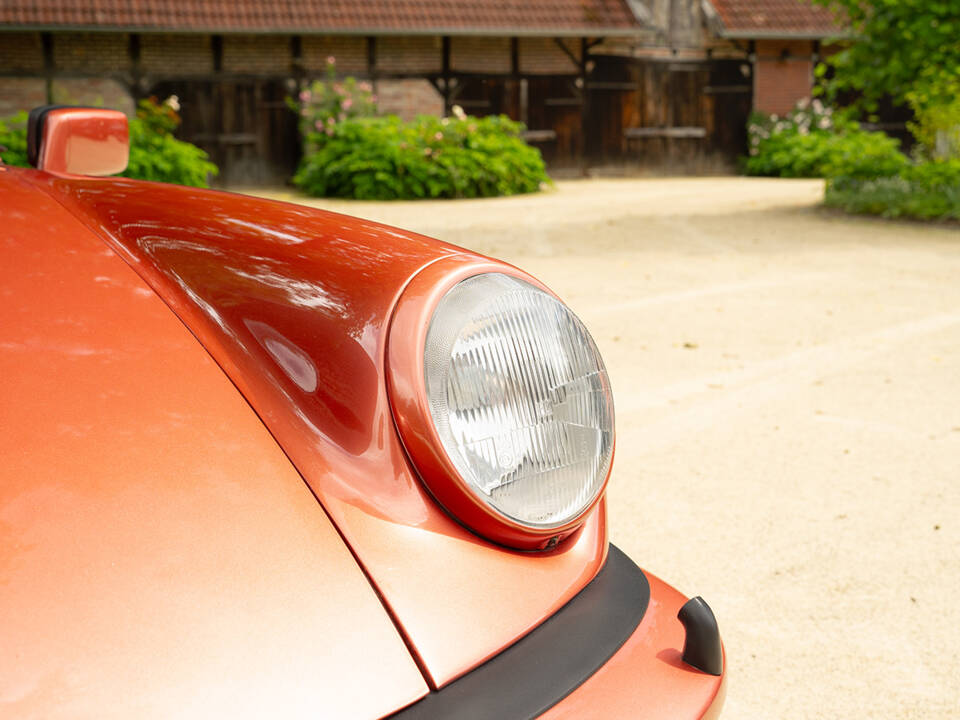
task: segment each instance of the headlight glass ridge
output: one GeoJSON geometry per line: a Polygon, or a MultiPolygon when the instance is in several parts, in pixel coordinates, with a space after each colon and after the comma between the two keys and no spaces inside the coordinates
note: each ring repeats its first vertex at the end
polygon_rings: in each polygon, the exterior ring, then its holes
{"type": "Polygon", "coordinates": [[[582,322],[561,302],[528,282],[498,272],[473,276],[455,285],[441,300],[430,321],[425,344],[424,377],[431,417],[445,450],[467,487],[494,511],[520,524],[538,528],[559,527],[577,517],[594,501],[602,489],[612,461],[614,414],[608,378],[597,348],[582,322]]]}

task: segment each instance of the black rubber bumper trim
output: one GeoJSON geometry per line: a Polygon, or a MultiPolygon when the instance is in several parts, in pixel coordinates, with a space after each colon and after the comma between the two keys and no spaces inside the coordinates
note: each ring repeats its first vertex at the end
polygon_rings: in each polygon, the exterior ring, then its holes
{"type": "Polygon", "coordinates": [[[410,706],[390,716],[391,720],[436,720],[441,718],[522,720],[535,718],[567,696],[609,660],[633,633],[645,614],[650,598],[649,583],[641,570],[617,547],[611,544],[605,565],[594,579],[556,613],[524,637],[482,665],[410,706]]]}

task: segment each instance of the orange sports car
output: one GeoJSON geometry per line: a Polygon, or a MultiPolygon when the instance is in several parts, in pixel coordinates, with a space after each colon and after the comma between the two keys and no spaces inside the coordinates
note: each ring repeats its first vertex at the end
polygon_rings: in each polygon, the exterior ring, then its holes
{"type": "Polygon", "coordinates": [[[644,718],[671,720],[717,716],[723,699],[724,652],[712,612],[700,598],[689,599],[638,567],[607,540],[604,497],[614,452],[614,404],[604,364],[585,326],[547,287],[517,268],[423,236],[346,216],[232,194],[108,177],[126,166],[127,119],[116,111],[46,106],[30,116],[27,151],[36,169],[0,168],[0,388],[0,717],[13,718],[644,718]]]}

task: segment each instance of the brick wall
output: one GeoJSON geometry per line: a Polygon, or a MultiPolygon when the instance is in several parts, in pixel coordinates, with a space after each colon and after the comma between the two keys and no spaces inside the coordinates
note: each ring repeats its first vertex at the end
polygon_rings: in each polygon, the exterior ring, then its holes
{"type": "Polygon", "coordinates": [[[442,39],[438,37],[414,36],[387,36],[377,38],[376,57],[376,67],[378,72],[394,74],[438,73],[442,71],[442,39]]]}
{"type": "Polygon", "coordinates": [[[188,35],[144,34],[140,36],[141,58],[141,67],[146,74],[157,76],[201,76],[213,72],[213,60],[210,35],[188,35]]]}
{"type": "Polygon", "coordinates": [[[56,78],[53,83],[53,95],[52,99],[55,104],[84,105],[109,108],[119,110],[132,117],[134,113],[134,102],[126,87],[118,81],[107,78],[56,78]]]}
{"type": "Polygon", "coordinates": [[[129,67],[129,42],[127,33],[58,33],[53,35],[53,47],[54,65],[57,70],[95,74],[120,74],[129,67]]]}
{"type": "Polygon", "coordinates": [[[7,117],[23,110],[28,110],[38,106],[46,104],[46,84],[42,78],[26,78],[0,77],[0,118],[7,117]]]}
{"type": "Polygon", "coordinates": [[[305,69],[312,75],[322,75],[325,70],[327,57],[335,57],[337,70],[341,74],[355,74],[365,75],[367,71],[367,46],[366,39],[362,37],[342,36],[305,36],[302,40],[302,63],[305,69]]]}
{"type": "Polygon", "coordinates": [[[452,37],[451,41],[450,60],[451,68],[455,71],[489,73],[509,73],[511,69],[511,54],[510,41],[508,37],[495,38],[473,37],[452,37]]]}
{"type": "MultiPolygon", "coordinates": [[[[579,72],[579,68],[567,54],[560,48],[555,40],[551,38],[520,38],[518,42],[519,68],[520,72],[526,74],[573,74],[579,72]]],[[[562,39],[560,41],[574,57],[580,59],[580,40],[562,39]]]]}
{"type": "Polygon", "coordinates": [[[223,71],[230,73],[265,75],[281,75],[290,73],[291,61],[290,37],[277,35],[224,35],[223,40],[223,71]]]}
{"type": "Polygon", "coordinates": [[[44,66],[42,44],[40,33],[9,34],[5,33],[0,36],[0,68],[5,72],[42,72],[44,66]]]}
{"type": "Polygon", "coordinates": [[[385,80],[381,79],[376,82],[376,91],[378,99],[378,105],[381,112],[395,114],[408,121],[421,114],[442,115],[444,110],[442,97],[427,80],[419,79],[395,79],[385,80]]]}
{"type": "Polygon", "coordinates": [[[810,98],[813,79],[813,41],[786,41],[764,40],[756,42],[756,60],[754,64],[754,108],[765,113],[783,114],[789,112],[801,98],[810,98]]]}

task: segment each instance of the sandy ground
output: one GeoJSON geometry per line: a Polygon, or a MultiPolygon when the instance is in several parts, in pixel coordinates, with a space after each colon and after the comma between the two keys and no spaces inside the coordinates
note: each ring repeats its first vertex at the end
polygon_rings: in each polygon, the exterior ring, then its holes
{"type": "Polygon", "coordinates": [[[729,688],[724,718],[960,718],[960,226],[935,227],[842,217],[815,207],[823,191],[819,182],[715,178],[571,181],[539,196],[459,202],[377,203],[322,201],[313,204],[413,229],[507,260],[533,273],[557,291],[591,328],[608,365],[617,401],[618,445],[610,496],[611,538],[643,566],[691,595],[703,594],[718,615],[729,659],[729,688]]]}

